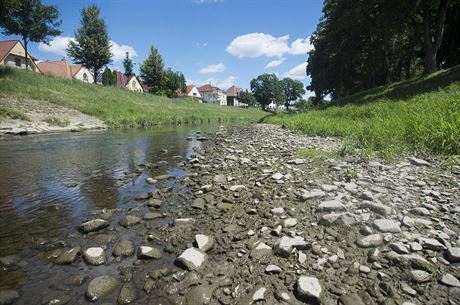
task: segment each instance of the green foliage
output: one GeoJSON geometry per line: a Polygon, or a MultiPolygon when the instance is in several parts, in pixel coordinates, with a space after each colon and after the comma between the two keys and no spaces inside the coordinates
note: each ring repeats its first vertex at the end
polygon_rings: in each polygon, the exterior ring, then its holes
{"type": "Polygon", "coordinates": [[[239,102],[244,103],[251,107],[253,107],[257,105],[257,101],[253,94],[247,90],[243,90],[245,91],[241,91],[237,94],[237,98],[239,102]]]}
{"type": "MultiPolygon", "coordinates": [[[[0,25],[3,29],[3,34],[8,35],[20,35],[23,41],[26,54],[28,54],[28,42],[43,42],[48,44],[51,37],[61,34],[61,32],[58,28],[62,22],[59,20],[59,11],[55,6],[47,5],[43,5],[40,0],[20,0],[18,5],[13,1],[9,0],[3,3],[4,0],[1,1],[0,10],[4,6],[10,12],[8,15],[4,15],[5,11],[0,12],[0,25]]],[[[26,68],[28,68],[28,62],[26,59],[26,68]]]]}
{"type": "Polygon", "coordinates": [[[12,119],[17,119],[25,121],[30,121],[30,118],[25,114],[21,111],[14,109],[13,109],[6,107],[0,107],[0,118],[3,117],[8,117],[12,119]]]}
{"type": "Polygon", "coordinates": [[[112,54],[110,51],[110,43],[106,25],[104,20],[100,16],[100,10],[96,5],[92,5],[81,10],[81,27],[75,32],[75,41],[70,41],[67,49],[67,53],[76,63],[81,64],[88,68],[93,70],[94,78],[94,82],[96,82],[100,69],[111,62],[112,54]]]}
{"type": "Polygon", "coordinates": [[[157,49],[153,46],[151,46],[151,50],[150,54],[146,60],[141,64],[140,69],[140,74],[142,78],[148,86],[151,93],[155,94],[159,93],[162,89],[163,78],[164,68],[164,63],[162,58],[157,49]]]}
{"type": "Polygon", "coordinates": [[[102,74],[102,84],[105,86],[116,86],[117,82],[116,74],[115,71],[111,71],[107,66],[102,74]]]}
{"type": "Polygon", "coordinates": [[[5,23],[6,19],[10,16],[18,9],[20,5],[20,1],[18,0],[3,0],[1,1],[0,2],[0,26],[1,26],[5,23]]]}
{"type": "Polygon", "coordinates": [[[2,73],[2,67],[0,69],[0,95],[0,99],[37,100],[44,100],[80,111],[86,114],[99,117],[111,127],[151,127],[161,124],[172,124],[192,122],[206,122],[210,121],[221,122],[227,122],[241,120],[258,120],[267,114],[259,110],[205,104],[201,104],[191,99],[180,100],[134,92],[114,87],[106,87],[89,84],[73,79],[67,79],[42,75],[13,68],[10,73],[2,73]]]}
{"type": "Polygon", "coordinates": [[[286,110],[289,110],[290,103],[299,99],[305,94],[305,90],[302,82],[297,80],[294,80],[290,78],[285,78],[280,81],[280,83],[284,97],[285,104],[286,110]]]}
{"type": "Polygon", "coordinates": [[[175,98],[178,96],[177,93],[177,89],[181,89],[182,92],[186,92],[186,83],[185,76],[180,72],[175,72],[171,69],[169,68],[163,72],[163,82],[162,89],[169,98],[175,98]]]}
{"type": "Polygon", "coordinates": [[[279,80],[275,74],[263,74],[250,81],[251,90],[258,103],[261,105],[264,111],[268,105],[273,101],[278,102],[283,100],[283,94],[281,86],[279,80]]]}
{"type": "Polygon", "coordinates": [[[70,122],[67,118],[63,119],[60,119],[54,116],[50,116],[43,120],[43,121],[47,123],[52,126],[65,127],[67,127],[70,123],[70,122]]]}
{"type": "Polygon", "coordinates": [[[129,52],[126,52],[126,55],[123,61],[123,65],[125,72],[125,74],[129,76],[133,75],[133,62],[129,57],[129,52]]]}
{"type": "Polygon", "coordinates": [[[295,154],[297,156],[307,158],[313,158],[311,159],[317,158],[321,159],[332,158],[338,158],[339,156],[338,152],[336,151],[328,151],[319,149],[307,148],[306,149],[302,149],[297,151],[295,154]]]}
{"type": "MultiPolygon", "coordinates": [[[[306,113],[294,114],[279,114],[267,118],[268,122],[283,125],[291,129],[299,130],[309,135],[342,137],[350,146],[346,149],[351,150],[359,149],[364,155],[372,155],[376,153],[384,158],[392,158],[404,153],[427,153],[445,155],[451,155],[460,154],[460,83],[459,79],[460,66],[450,70],[436,73],[419,81],[409,81],[376,89],[371,92],[365,92],[346,99],[354,100],[353,104],[347,101],[344,106],[334,106],[321,110],[312,110],[306,113]],[[442,81],[451,80],[453,71],[457,73],[457,81],[450,84],[445,83],[441,87],[442,81]],[[441,88],[430,93],[419,89],[422,87],[433,88],[435,83],[441,88]],[[418,87],[417,91],[412,87],[418,87]]],[[[339,99],[338,104],[342,104],[339,99]]]]}

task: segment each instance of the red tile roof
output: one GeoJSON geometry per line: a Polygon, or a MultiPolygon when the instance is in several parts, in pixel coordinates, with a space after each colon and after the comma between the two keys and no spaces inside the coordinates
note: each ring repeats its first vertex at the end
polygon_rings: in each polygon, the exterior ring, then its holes
{"type": "Polygon", "coordinates": [[[149,92],[149,88],[147,84],[143,82],[140,83],[143,90],[143,92],[149,92]]]}
{"type": "Polygon", "coordinates": [[[194,85],[187,85],[186,94],[188,96],[193,88],[196,86],[194,85]]]}
{"type": "Polygon", "coordinates": [[[228,95],[226,96],[234,97],[238,95],[238,93],[242,91],[242,89],[235,86],[233,86],[229,88],[226,93],[228,95]]]}
{"type": "Polygon", "coordinates": [[[198,91],[201,92],[211,92],[218,88],[216,87],[211,86],[213,85],[207,84],[205,85],[204,85],[198,88],[198,91]]]}
{"type": "Polygon", "coordinates": [[[129,76],[125,74],[118,71],[116,72],[117,78],[117,87],[121,88],[125,88],[126,86],[129,82],[133,76],[129,76]]]}
{"type": "Polygon", "coordinates": [[[37,65],[40,70],[43,74],[45,74],[62,77],[71,78],[77,74],[78,72],[82,67],[83,66],[79,64],[75,65],[68,63],[66,60],[62,59],[64,60],[54,61],[46,61],[38,63],[37,65]]]}
{"type": "MultiPolygon", "coordinates": [[[[0,41],[0,61],[2,61],[10,52],[17,43],[21,43],[22,46],[22,43],[18,40],[8,40],[4,41],[0,41]]],[[[30,58],[34,61],[38,60],[37,59],[29,53],[29,58],[30,58]]]]}

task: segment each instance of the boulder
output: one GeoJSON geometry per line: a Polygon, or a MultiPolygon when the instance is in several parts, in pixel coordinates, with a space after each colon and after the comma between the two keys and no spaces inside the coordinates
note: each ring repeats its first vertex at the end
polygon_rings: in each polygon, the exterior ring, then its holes
{"type": "Polygon", "coordinates": [[[100,230],[109,226],[109,222],[105,221],[107,220],[99,219],[92,219],[94,220],[87,221],[80,224],[79,229],[82,233],[87,233],[96,231],[100,230]]]}
{"type": "Polygon", "coordinates": [[[141,218],[140,218],[136,216],[130,215],[125,216],[127,217],[122,218],[119,222],[120,225],[127,228],[128,227],[132,226],[141,222],[141,218]]]}
{"type": "Polygon", "coordinates": [[[101,265],[105,263],[106,261],[106,254],[104,249],[100,247],[93,247],[86,249],[83,253],[83,257],[88,264],[98,266],[96,265],[101,265]]]}
{"type": "Polygon", "coordinates": [[[399,223],[389,219],[376,219],[373,224],[375,228],[379,231],[383,233],[397,233],[401,232],[400,224],[399,223]]]}
{"type": "Polygon", "coordinates": [[[296,286],[296,293],[298,298],[303,301],[320,303],[322,294],[322,289],[321,285],[319,281],[316,277],[306,276],[302,276],[298,278],[296,286]]]}
{"type": "Polygon", "coordinates": [[[139,246],[137,252],[137,257],[140,259],[157,259],[161,258],[162,255],[160,250],[156,248],[148,246],[139,246]]]}
{"type": "Polygon", "coordinates": [[[207,255],[202,251],[196,248],[188,248],[176,259],[176,263],[177,263],[185,268],[190,271],[192,270],[196,270],[200,268],[207,258],[207,255]]]}
{"type": "Polygon", "coordinates": [[[54,262],[57,264],[72,264],[75,260],[80,251],[80,246],[76,246],[69,249],[65,250],[58,256],[54,262]]]}
{"type": "Polygon", "coordinates": [[[201,234],[197,234],[196,236],[195,234],[195,241],[197,248],[205,252],[207,252],[213,248],[215,242],[213,237],[201,234]]]}
{"type": "Polygon", "coordinates": [[[107,296],[114,290],[119,286],[119,280],[114,277],[105,275],[104,276],[100,276],[93,279],[89,284],[86,293],[86,295],[89,301],[94,302],[98,301],[103,298],[107,296]]]}
{"type": "Polygon", "coordinates": [[[319,204],[317,211],[320,212],[327,212],[342,211],[346,209],[344,205],[338,200],[327,200],[329,201],[324,201],[319,204]]]}
{"type": "Polygon", "coordinates": [[[118,256],[127,257],[133,255],[135,251],[134,243],[132,241],[128,240],[122,240],[116,244],[112,252],[115,257],[120,257],[118,256]]]}

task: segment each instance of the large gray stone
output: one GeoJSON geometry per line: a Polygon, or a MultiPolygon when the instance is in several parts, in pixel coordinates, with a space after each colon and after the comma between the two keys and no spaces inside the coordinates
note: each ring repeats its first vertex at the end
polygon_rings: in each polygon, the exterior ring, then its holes
{"type": "Polygon", "coordinates": [[[101,276],[95,278],[89,283],[86,294],[87,297],[90,301],[95,302],[107,296],[114,290],[117,288],[120,282],[114,277],[105,275],[101,276]]]}
{"type": "Polygon", "coordinates": [[[210,250],[214,247],[214,242],[215,244],[214,237],[201,234],[197,234],[196,236],[195,234],[195,242],[197,246],[197,248],[205,252],[209,251],[210,250]]]}
{"type": "Polygon", "coordinates": [[[81,232],[86,233],[92,232],[100,230],[109,226],[109,222],[105,221],[107,220],[99,219],[94,219],[80,224],[79,229],[81,232]]]}
{"type": "Polygon", "coordinates": [[[443,275],[440,281],[441,281],[441,283],[447,286],[454,287],[459,287],[460,289],[460,282],[456,277],[449,273],[447,273],[443,275]]]}
{"type": "Polygon", "coordinates": [[[106,254],[104,249],[100,247],[93,247],[86,249],[83,253],[83,257],[88,264],[98,266],[96,265],[101,265],[105,263],[106,261],[106,254]]]}
{"type": "Polygon", "coordinates": [[[363,248],[376,247],[381,246],[383,243],[383,239],[381,235],[379,234],[373,234],[361,238],[357,240],[357,244],[358,246],[363,248]]]}
{"type": "Polygon", "coordinates": [[[447,250],[447,257],[450,262],[455,262],[453,263],[460,262],[460,247],[449,247],[447,250]]]}
{"type": "Polygon", "coordinates": [[[321,285],[319,281],[316,277],[306,276],[302,276],[297,280],[296,291],[297,295],[300,300],[308,302],[312,301],[319,303],[321,300],[322,293],[322,289],[321,285]]]}
{"type": "Polygon", "coordinates": [[[137,253],[137,257],[140,259],[157,259],[161,258],[161,251],[158,249],[153,247],[147,246],[139,246],[137,253]]]}
{"type": "Polygon", "coordinates": [[[15,290],[0,290],[0,305],[9,305],[14,303],[19,297],[19,295],[17,291],[15,290]]]}
{"type": "Polygon", "coordinates": [[[207,258],[207,255],[202,251],[196,248],[188,248],[176,259],[176,263],[177,263],[185,268],[190,271],[192,270],[196,270],[200,268],[207,258]]]}
{"type": "Polygon", "coordinates": [[[317,212],[329,212],[342,211],[346,209],[342,202],[338,200],[328,200],[330,201],[324,201],[319,204],[317,212]]]}
{"type": "Polygon", "coordinates": [[[137,298],[137,296],[136,289],[132,283],[128,282],[123,285],[120,291],[120,293],[118,297],[118,304],[123,305],[125,305],[133,303],[137,298]]]}
{"type": "Polygon", "coordinates": [[[126,257],[133,255],[135,251],[134,243],[132,241],[128,240],[122,240],[116,244],[113,250],[113,255],[117,257],[119,256],[126,257]]]}
{"type": "Polygon", "coordinates": [[[293,248],[302,249],[307,249],[311,244],[304,239],[304,238],[299,236],[293,237],[283,236],[275,242],[274,248],[275,254],[276,254],[283,257],[289,257],[293,249],[293,248]]]}
{"type": "Polygon", "coordinates": [[[130,215],[125,216],[127,217],[122,218],[119,222],[120,225],[124,227],[129,227],[134,225],[140,223],[141,220],[142,219],[136,216],[130,215]]]}
{"type": "Polygon", "coordinates": [[[69,249],[64,250],[56,259],[54,262],[57,264],[72,264],[75,260],[80,251],[80,246],[76,246],[69,249]]]}
{"type": "Polygon", "coordinates": [[[400,224],[399,223],[389,219],[378,219],[374,220],[374,227],[379,231],[383,233],[397,233],[401,232],[400,224]]]}

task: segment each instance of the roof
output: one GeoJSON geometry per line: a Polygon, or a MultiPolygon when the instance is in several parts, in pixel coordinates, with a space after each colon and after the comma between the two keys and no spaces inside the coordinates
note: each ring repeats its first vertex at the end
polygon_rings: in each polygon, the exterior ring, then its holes
{"type": "Polygon", "coordinates": [[[227,91],[226,90],[227,96],[232,97],[237,96],[242,90],[242,89],[235,86],[230,87],[227,91]]]}
{"type": "MultiPolygon", "coordinates": [[[[10,52],[17,43],[20,43],[22,47],[22,43],[18,40],[7,40],[5,41],[0,41],[0,61],[2,61],[10,52]]],[[[34,61],[35,61],[38,59],[29,53],[29,57],[34,61]]]]}
{"type": "Polygon", "coordinates": [[[201,92],[211,92],[216,90],[217,89],[219,88],[215,87],[211,86],[213,85],[207,84],[205,85],[204,85],[198,88],[198,91],[201,92]]]}
{"type": "Polygon", "coordinates": [[[124,88],[126,87],[129,82],[134,76],[134,75],[129,76],[125,74],[118,71],[116,71],[117,79],[117,87],[124,88]]]}
{"type": "Polygon", "coordinates": [[[149,92],[149,88],[147,84],[145,82],[141,82],[140,84],[143,90],[143,92],[149,92]]]}
{"type": "Polygon", "coordinates": [[[194,87],[195,89],[195,85],[187,85],[186,90],[186,95],[188,96],[193,89],[194,87]]]}
{"type": "Polygon", "coordinates": [[[40,70],[43,74],[47,74],[57,76],[70,78],[76,75],[80,70],[83,66],[80,64],[76,64],[76,65],[68,63],[66,59],[56,61],[46,61],[38,63],[37,65],[40,70]]]}

